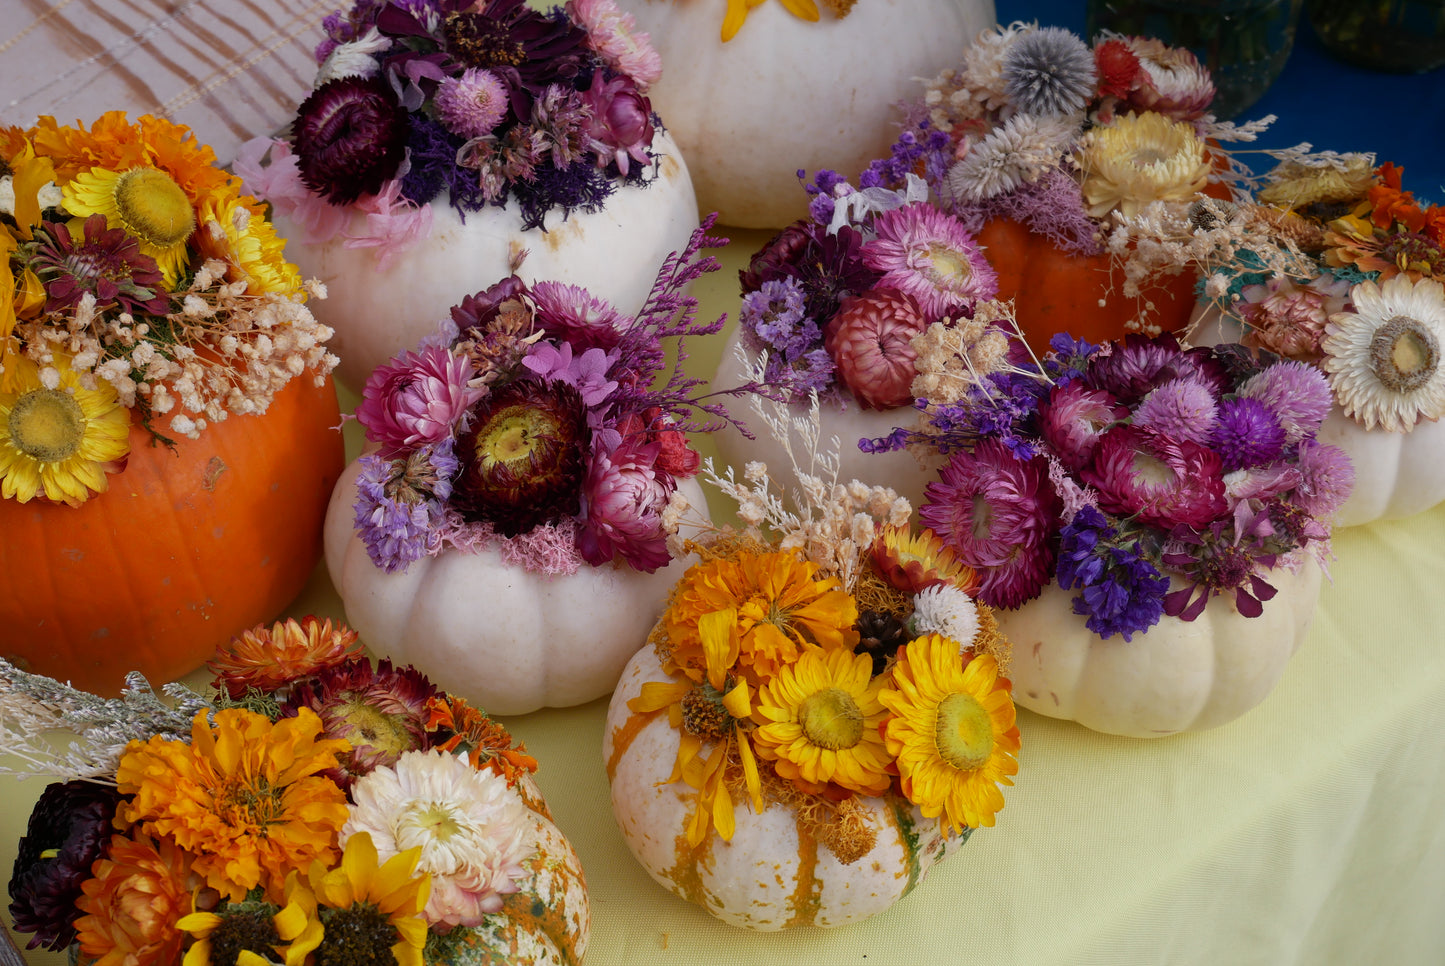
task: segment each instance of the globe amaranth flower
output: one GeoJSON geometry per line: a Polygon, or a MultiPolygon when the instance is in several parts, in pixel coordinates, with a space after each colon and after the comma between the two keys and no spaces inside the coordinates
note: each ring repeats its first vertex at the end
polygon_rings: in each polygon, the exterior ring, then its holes
{"type": "Polygon", "coordinates": [[[465,139],[482,137],[491,133],[507,115],[510,104],[506,87],[498,76],[491,71],[468,68],[460,75],[443,79],[437,89],[434,102],[438,120],[452,133],[465,139]]]}
{"type": "Polygon", "coordinates": [[[503,536],[514,536],[566,516],[575,516],[579,509],[579,487],[587,471],[587,459],[591,449],[591,434],[582,397],[574,387],[559,382],[543,383],[527,379],[512,382],[483,399],[471,413],[471,428],[459,438],[457,450],[462,469],[454,484],[453,501],[467,519],[489,522],[503,536]]]}
{"type": "Polygon", "coordinates": [[[584,101],[591,111],[588,133],[592,150],[596,153],[599,168],[614,162],[623,176],[627,176],[632,161],[645,165],[651,163],[649,151],[654,135],[651,103],[628,77],[620,76],[607,80],[601,70],[593,74],[592,86],[583,93],[584,101]]]}
{"type": "Polygon", "coordinates": [[[381,445],[381,456],[390,458],[422,445],[435,444],[451,437],[462,415],[484,395],[484,390],[468,385],[472,375],[470,362],[466,356],[454,356],[447,348],[431,345],[416,352],[408,350],[374,370],[368,378],[355,414],[370,441],[381,445]]]}
{"type": "Polygon", "coordinates": [[[1026,31],[1007,47],[1002,60],[1002,74],[1005,92],[1022,113],[1034,115],[1072,114],[1082,110],[1095,91],[1096,72],[1094,58],[1088,46],[1075,34],[1061,27],[1044,27],[1026,31]]]}
{"type": "Polygon", "coordinates": [[[1054,386],[1047,399],[1039,404],[1039,432],[1051,450],[1069,469],[1076,471],[1089,463],[1100,435],[1111,426],[1128,415],[1127,408],[1118,404],[1108,392],[1098,389],[1091,389],[1078,381],[1054,386]]]}
{"type": "Polygon", "coordinates": [[[105,216],[97,213],[86,217],[80,238],[75,238],[65,222],[45,222],[36,234],[37,245],[31,267],[44,284],[46,313],[64,312],[77,306],[86,293],[94,296],[97,308],[114,307],[134,315],[165,315],[170,308],[164,281],[156,260],[142,252],[135,238],[122,228],[108,228],[105,216]]]}
{"type": "Polygon", "coordinates": [[[1219,407],[1215,396],[1205,384],[1193,379],[1173,379],[1152,389],[1139,403],[1132,416],[1132,424],[1165,437],[1208,445],[1215,430],[1219,412],[1219,407]]]}
{"type": "Polygon", "coordinates": [[[632,320],[622,314],[609,301],[594,296],[580,286],[554,281],[541,281],[532,286],[530,293],[535,304],[535,318],[548,339],[571,343],[578,352],[594,347],[609,350],[615,348],[632,320]]]}
{"type": "Polygon", "coordinates": [[[1163,613],[1164,598],[1169,589],[1169,579],[1159,572],[1143,551],[1139,540],[1126,537],[1094,506],[1083,506],[1061,530],[1056,575],[1060,589],[1078,589],[1072,603],[1074,613],[1086,617],[1086,628],[1105,639],[1118,633],[1128,642],[1135,633],[1144,632],[1158,622],[1163,613]]]}
{"type": "Polygon", "coordinates": [[[920,519],[940,536],[961,561],[981,573],[978,599],[992,606],[1013,608],[1036,596],[1048,581],[1054,558],[1053,537],[1057,527],[1059,500],[1049,481],[1046,463],[1041,457],[1021,461],[998,440],[990,437],[980,441],[971,452],[959,452],[940,470],[939,479],[925,487],[926,501],[919,511],[920,519]]]}
{"type": "Polygon", "coordinates": [[[1285,432],[1278,418],[1266,404],[1255,398],[1241,396],[1223,401],[1219,406],[1218,417],[1210,441],[1211,447],[1220,455],[1224,473],[1262,466],[1276,459],[1281,455],[1285,442],[1285,432]]]}
{"type": "Polygon", "coordinates": [[[365,194],[376,194],[386,182],[395,176],[404,158],[409,128],[408,114],[401,106],[389,83],[382,77],[363,78],[353,76],[334,80],[315,89],[300,105],[293,126],[293,146],[302,182],[334,204],[346,206],[365,194]]]}
{"type": "Polygon", "coordinates": [[[30,815],[25,835],[19,839],[9,890],[11,902],[9,907],[15,931],[34,934],[25,948],[61,951],[76,940],[75,920],[81,915],[75,903],[82,894],[82,885],[91,875],[92,864],[104,855],[113,830],[112,823],[120,797],[114,787],[85,780],[49,784],[41,794],[30,815]]]}
{"type": "Polygon", "coordinates": [[[1302,479],[1294,491],[1293,498],[1306,513],[1317,518],[1328,518],[1342,507],[1352,491],[1355,480],[1355,470],[1348,455],[1340,448],[1319,443],[1313,440],[1304,440],[1298,445],[1297,464],[1302,479]]]}
{"type": "Polygon", "coordinates": [[[910,341],[928,326],[914,299],[905,293],[889,290],[876,290],[865,294],[845,299],[838,312],[824,329],[824,343],[833,360],[838,378],[847,386],[864,409],[891,409],[910,403],[917,355],[910,341]]]}
{"type": "Polygon", "coordinates": [[[1318,368],[1303,362],[1285,360],[1269,366],[1244,381],[1237,390],[1239,395],[1260,400],[1274,413],[1284,430],[1286,443],[1294,443],[1307,438],[1313,438],[1319,431],[1334,402],[1327,380],[1318,368]]]}
{"type": "Polygon", "coordinates": [[[980,247],[957,218],[925,202],[904,205],[879,215],[874,222],[875,237],[862,246],[862,261],[870,268],[884,274],[876,286],[896,290],[913,296],[930,323],[950,312],[994,296],[997,291],[997,275],[985,258],[980,247]]]}
{"type": "Polygon", "coordinates": [[[1145,75],[1139,58],[1123,38],[1105,38],[1094,45],[1094,57],[1099,97],[1107,99],[1118,99],[1127,97],[1143,80],[1145,75]]]}
{"type": "Polygon", "coordinates": [[[1098,489],[1100,508],[1111,513],[1135,517],[1142,523],[1169,529],[1181,524],[1200,528],[1223,516],[1227,509],[1220,456],[1205,446],[1185,440],[1174,440],[1131,426],[1118,426],[1106,432],[1099,441],[1092,464],[1079,472],[1082,481],[1098,489]]]}
{"type": "Polygon", "coordinates": [[[577,546],[584,559],[595,567],[619,556],[637,571],[652,573],[670,561],[660,517],[676,485],[671,476],[656,466],[661,446],[627,436],[618,447],[610,451],[594,452],[587,476],[583,483],[581,504],[582,524],[577,536],[577,546]]]}

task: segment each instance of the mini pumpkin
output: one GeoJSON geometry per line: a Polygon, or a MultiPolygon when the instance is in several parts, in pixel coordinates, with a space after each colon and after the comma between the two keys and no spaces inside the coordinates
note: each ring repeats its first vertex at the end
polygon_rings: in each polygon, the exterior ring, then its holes
{"type": "Polygon", "coordinates": [[[138,669],[154,682],[171,681],[198,667],[234,629],[272,618],[303,589],[321,555],[321,531],[328,495],[345,462],[337,398],[330,378],[318,387],[310,374],[290,380],[264,414],[232,416],[207,427],[198,440],[179,438],[172,449],[156,442],[138,420],[131,422],[129,458],[124,472],[111,476],[108,491],[74,507],[40,501],[0,500],[0,569],[7,575],[0,596],[0,654],[22,667],[103,695],[119,693],[126,673],[138,669]]]}

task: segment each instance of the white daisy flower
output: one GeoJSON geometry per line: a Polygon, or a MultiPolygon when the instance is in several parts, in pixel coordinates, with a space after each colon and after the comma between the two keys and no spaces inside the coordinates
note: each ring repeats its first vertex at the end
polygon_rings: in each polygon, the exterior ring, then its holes
{"type": "Polygon", "coordinates": [[[910,631],[915,637],[935,633],[958,642],[961,652],[972,643],[979,630],[977,608],[973,599],[957,587],[947,584],[936,584],[926,588],[915,595],[910,631]]]}

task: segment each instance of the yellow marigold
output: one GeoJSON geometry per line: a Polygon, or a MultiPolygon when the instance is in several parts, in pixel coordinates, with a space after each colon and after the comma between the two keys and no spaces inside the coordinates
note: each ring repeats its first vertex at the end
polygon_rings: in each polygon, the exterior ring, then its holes
{"type": "Polygon", "coordinates": [[[1117,209],[1124,217],[1131,217],[1154,201],[1190,203],[1205,187],[1210,171],[1204,143],[1190,123],[1174,121],[1161,114],[1146,112],[1119,116],[1112,124],[1095,127],[1081,141],[1077,158],[1083,174],[1082,192],[1089,216],[1100,219],[1117,209]]]}
{"type": "Polygon", "coordinates": [[[90,966],[170,966],[178,960],[185,934],[178,926],[178,921],[190,911],[192,890],[199,884],[192,874],[190,858],[170,837],[155,839],[140,833],[133,837],[114,835],[107,856],[94,864],[91,878],[84,882],[75,906],[82,914],[75,922],[82,961],[95,960],[90,966]]]}
{"type": "Polygon", "coordinates": [[[673,645],[673,662],[695,680],[700,680],[703,664],[697,623],[705,615],[730,608],[736,612],[740,637],[739,670],[755,685],[768,678],[810,646],[851,651],[859,638],[854,626],[858,616],[856,603],[835,578],[817,578],[817,566],[789,552],[739,552],[734,557],[713,559],[691,567],[681,579],[664,618],[666,631],[673,645]]]}
{"type": "Polygon", "coordinates": [[[263,716],[240,708],[216,711],[214,727],[202,711],[194,718],[191,743],[157,737],[131,743],[121,757],[115,778],[120,792],[134,797],[118,809],[117,822],[138,824],[149,834],[174,836],[178,844],[194,856],[194,869],[211,887],[237,902],[252,888],[262,884],[273,899],[279,895],[289,871],[305,869],[314,860],[331,863],[337,855],[338,833],[348,814],[344,792],[320,772],[338,767],[337,754],[350,748],[346,741],[320,739],[322,721],[305,707],[294,717],[272,722],[263,716]]]}
{"type": "Polygon", "coordinates": [[[200,259],[214,258],[227,263],[226,282],[246,281],[248,294],[287,293],[299,290],[301,282],[296,266],[284,259],[285,240],[278,237],[272,224],[264,218],[264,208],[245,199],[227,195],[206,199],[200,210],[200,229],[193,238],[200,259]]]}
{"type": "Polygon", "coordinates": [[[1009,680],[998,677],[997,663],[990,654],[978,655],[963,666],[955,642],[937,634],[914,639],[901,651],[889,685],[880,692],[879,700],[891,713],[882,731],[888,752],[896,758],[902,792],[928,817],[940,817],[940,824],[958,831],[965,827],[991,827],[1004,803],[999,784],[1012,784],[1020,742],[1009,680]]]}
{"type": "Polygon", "coordinates": [[[111,111],[100,116],[89,126],[60,126],[52,116],[41,116],[30,132],[38,153],[54,160],[58,182],[62,183],[70,180],[80,171],[97,166],[117,170],[147,163],[149,155],[140,129],[128,122],[124,111],[111,111]]]}
{"type": "Polygon", "coordinates": [[[234,700],[240,700],[250,688],[269,693],[361,655],[357,632],[344,625],[309,615],[299,620],[292,618],[273,624],[269,630],[263,624],[235,636],[228,644],[218,646],[216,655],[206,666],[217,675],[213,686],[226,692],[234,700]]]}
{"type": "Polygon", "coordinates": [[[820,795],[830,782],[854,792],[878,796],[892,783],[886,770],[891,762],[878,727],[887,713],[878,698],[882,682],[872,679],[872,658],[839,650],[827,651],[811,650],[783,669],[768,683],[761,686],[753,718],[759,725],[753,736],[759,756],[775,761],[775,770],[805,791],[820,795]]]}

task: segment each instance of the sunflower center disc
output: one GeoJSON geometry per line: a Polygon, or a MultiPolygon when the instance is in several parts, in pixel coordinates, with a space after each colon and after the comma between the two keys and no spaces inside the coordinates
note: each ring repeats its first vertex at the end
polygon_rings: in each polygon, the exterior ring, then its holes
{"type": "Polygon", "coordinates": [[[1397,392],[1411,392],[1424,386],[1436,372],[1440,359],[1440,347],[1435,334],[1420,322],[1407,316],[1394,316],[1377,330],[1370,345],[1370,365],[1377,377],[1389,388],[1397,392]]]}
{"type": "Polygon", "coordinates": [[[935,739],[940,756],[955,767],[961,769],[976,769],[988,761],[994,746],[992,722],[986,709],[970,694],[954,693],[945,698],[939,705],[935,727],[935,739]]]}
{"type": "Polygon", "coordinates": [[[137,167],[126,172],[117,180],[115,198],[117,209],[128,230],[144,241],[160,249],[167,249],[185,242],[195,227],[194,213],[189,200],[177,183],[165,172],[149,167],[137,167]]]}
{"type": "Polygon", "coordinates": [[[15,446],[32,458],[41,462],[58,462],[69,458],[77,452],[84,438],[86,420],[79,403],[67,393],[50,389],[37,389],[26,393],[17,400],[9,415],[8,428],[10,439],[15,446]]]}
{"type": "Polygon", "coordinates": [[[863,730],[863,714],[850,694],[838,688],[826,688],[811,695],[802,702],[800,719],[803,732],[814,745],[831,750],[851,748],[860,741],[863,730]]]}

